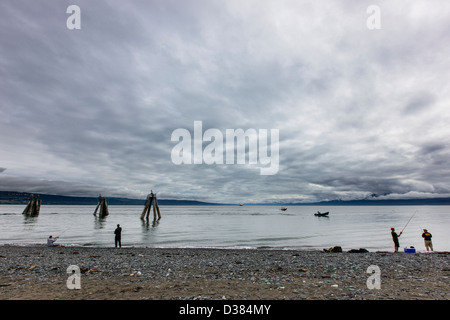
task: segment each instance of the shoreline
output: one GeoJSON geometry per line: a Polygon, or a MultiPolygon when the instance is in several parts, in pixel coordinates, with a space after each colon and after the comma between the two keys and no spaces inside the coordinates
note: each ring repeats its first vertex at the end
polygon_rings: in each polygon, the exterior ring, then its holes
{"type": "MultiPolygon", "coordinates": [[[[248,246],[163,246],[158,246],[138,245],[128,244],[126,245],[122,245],[122,249],[158,249],[162,250],[165,249],[208,250],[262,250],[289,251],[312,252],[321,252],[333,248],[333,247],[325,248],[326,246],[319,247],[313,246],[260,246],[256,247],[248,246]]],[[[109,249],[114,248],[114,244],[93,244],[89,243],[85,244],[78,244],[59,242],[55,243],[62,245],[66,248],[81,248],[104,249],[109,249]]],[[[391,248],[366,248],[348,247],[346,248],[342,247],[343,253],[347,253],[353,250],[368,250],[369,253],[395,253],[391,248]]],[[[17,243],[0,243],[0,247],[47,247],[43,242],[25,243],[15,242],[17,243]]],[[[448,250],[436,250],[428,252],[424,249],[415,248],[416,254],[441,253],[450,253],[448,250]]],[[[403,248],[399,248],[398,253],[404,253],[403,248]]]]}
{"type": "Polygon", "coordinates": [[[0,292],[2,300],[188,300],[406,300],[448,300],[450,296],[450,268],[448,252],[419,253],[385,252],[351,253],[347,252],[331,253],[318,250],[266,249],[186,248],[122,247],[124,248],[75,246],[50,248],[43,245],[0,245],[0,292]],[[79,266],[80,289],[70,289],[66,286],[69,275],[66,269],[72,265],[79,266]],[[374,273],[367,273],[368,267],[374,265],[380,268],[380,289],[368,289],[367,281],[374,273]]]}

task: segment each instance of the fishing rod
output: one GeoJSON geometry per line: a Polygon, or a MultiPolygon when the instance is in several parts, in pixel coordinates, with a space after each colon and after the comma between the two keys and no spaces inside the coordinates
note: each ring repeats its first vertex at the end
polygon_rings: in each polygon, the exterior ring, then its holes
{"type": "Polygon", "coordinates": [[[402,229],[401,233],[403,233],[403,231],[404,231],[406,227],[415,215],[417,213],[417,209],[408,221],[404,228],[402,229]]]}

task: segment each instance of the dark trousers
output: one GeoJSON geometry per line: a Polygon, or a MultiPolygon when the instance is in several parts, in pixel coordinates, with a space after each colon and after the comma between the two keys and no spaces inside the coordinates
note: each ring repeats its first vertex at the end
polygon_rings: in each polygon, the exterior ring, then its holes
{"type": "Polygon", "coordinates": [[[115,246],[117,249],[118,244],[121,249],[121,238],[120,236],[116,236],[115,239],[115,246]]]}

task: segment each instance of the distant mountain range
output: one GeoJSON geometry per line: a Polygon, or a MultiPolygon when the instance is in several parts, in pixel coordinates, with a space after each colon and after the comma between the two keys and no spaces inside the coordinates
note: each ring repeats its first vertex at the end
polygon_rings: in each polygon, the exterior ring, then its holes
{"type": "MultiPolygon", "coordinates": [[[[273,203],[245,204],[248,205],[268,205],[291,206],[362,206],[379,205],[383,206],[402,205],[450,205],[450,198],[409,199],[378,199],[375,197],[371,199],[353,200],[337,200],[307,203],[273,203]]],[[[42,205],[96,205],[98,201],[98,197],[83,197],[56,195],[34,193],[42,200],[42,205]]],[[[9,191],[0,191],[0,204],[26,204],[32,193],[9,191]]],[[[158,205],[194,205],[198,206],[207,205],[236,205],[238,204],[216,203],[212,203],[190,200],[176,200],[158,199],[158,205]]],[[[115,197],[106,197],[110,205],[144,205],[146,199],[134,199],[115,197]]]]}
{"type": "Polygon", "coordinates": [[[375,206],[414,205],[450,205],[450,198],[425,198],[423,199],[372,199],[350,200],[335,200],[318,202],[308,203],[301,203],[279,204],[280,205],[306,205],[329,206],[375,206]]]}
{"type": "MultiPolygon", "coordinates": [[[[42,205],[96,205],[98,202],[98,197],[86,197],[68,196],[34,193],[36,195],[42,200],[42,205]]],[[[33,193],[7,191],[0,191],[0,204],[26,204],[28,200],[33,193]]],[[[109,205],[144,205],[146,200],[147,199],[134,199],[115,197],[106,197],[109,205]]],[[[218,204],[189,200],[170,200],[158,199],[158,205],[216,205],[218,204]]]]}

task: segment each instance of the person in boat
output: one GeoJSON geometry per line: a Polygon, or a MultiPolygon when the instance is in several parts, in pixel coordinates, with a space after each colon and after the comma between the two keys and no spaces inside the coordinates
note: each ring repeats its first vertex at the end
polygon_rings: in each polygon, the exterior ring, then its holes
{"type": "Polygon", "coordinates": [[[422,236],[424,239],[425,246],[427,251],[429,251],[430,248],[432,252],[433,251],[433,247],[431,239],[432,237],[431,233],[428,232],[427,229],[423,229],[424,232],[423,232],[422,236]]]}
{"type": "Polygon", "coordinates": [[[399,244],[399,240],[397,239],[401,236],[402,232],[401,231],[398,235],[395,231],[395,228],[391,228],[391,234],[394,242],[395,250],[394,252],[398,252],[398,249],[400,245],[399,244]]]}

